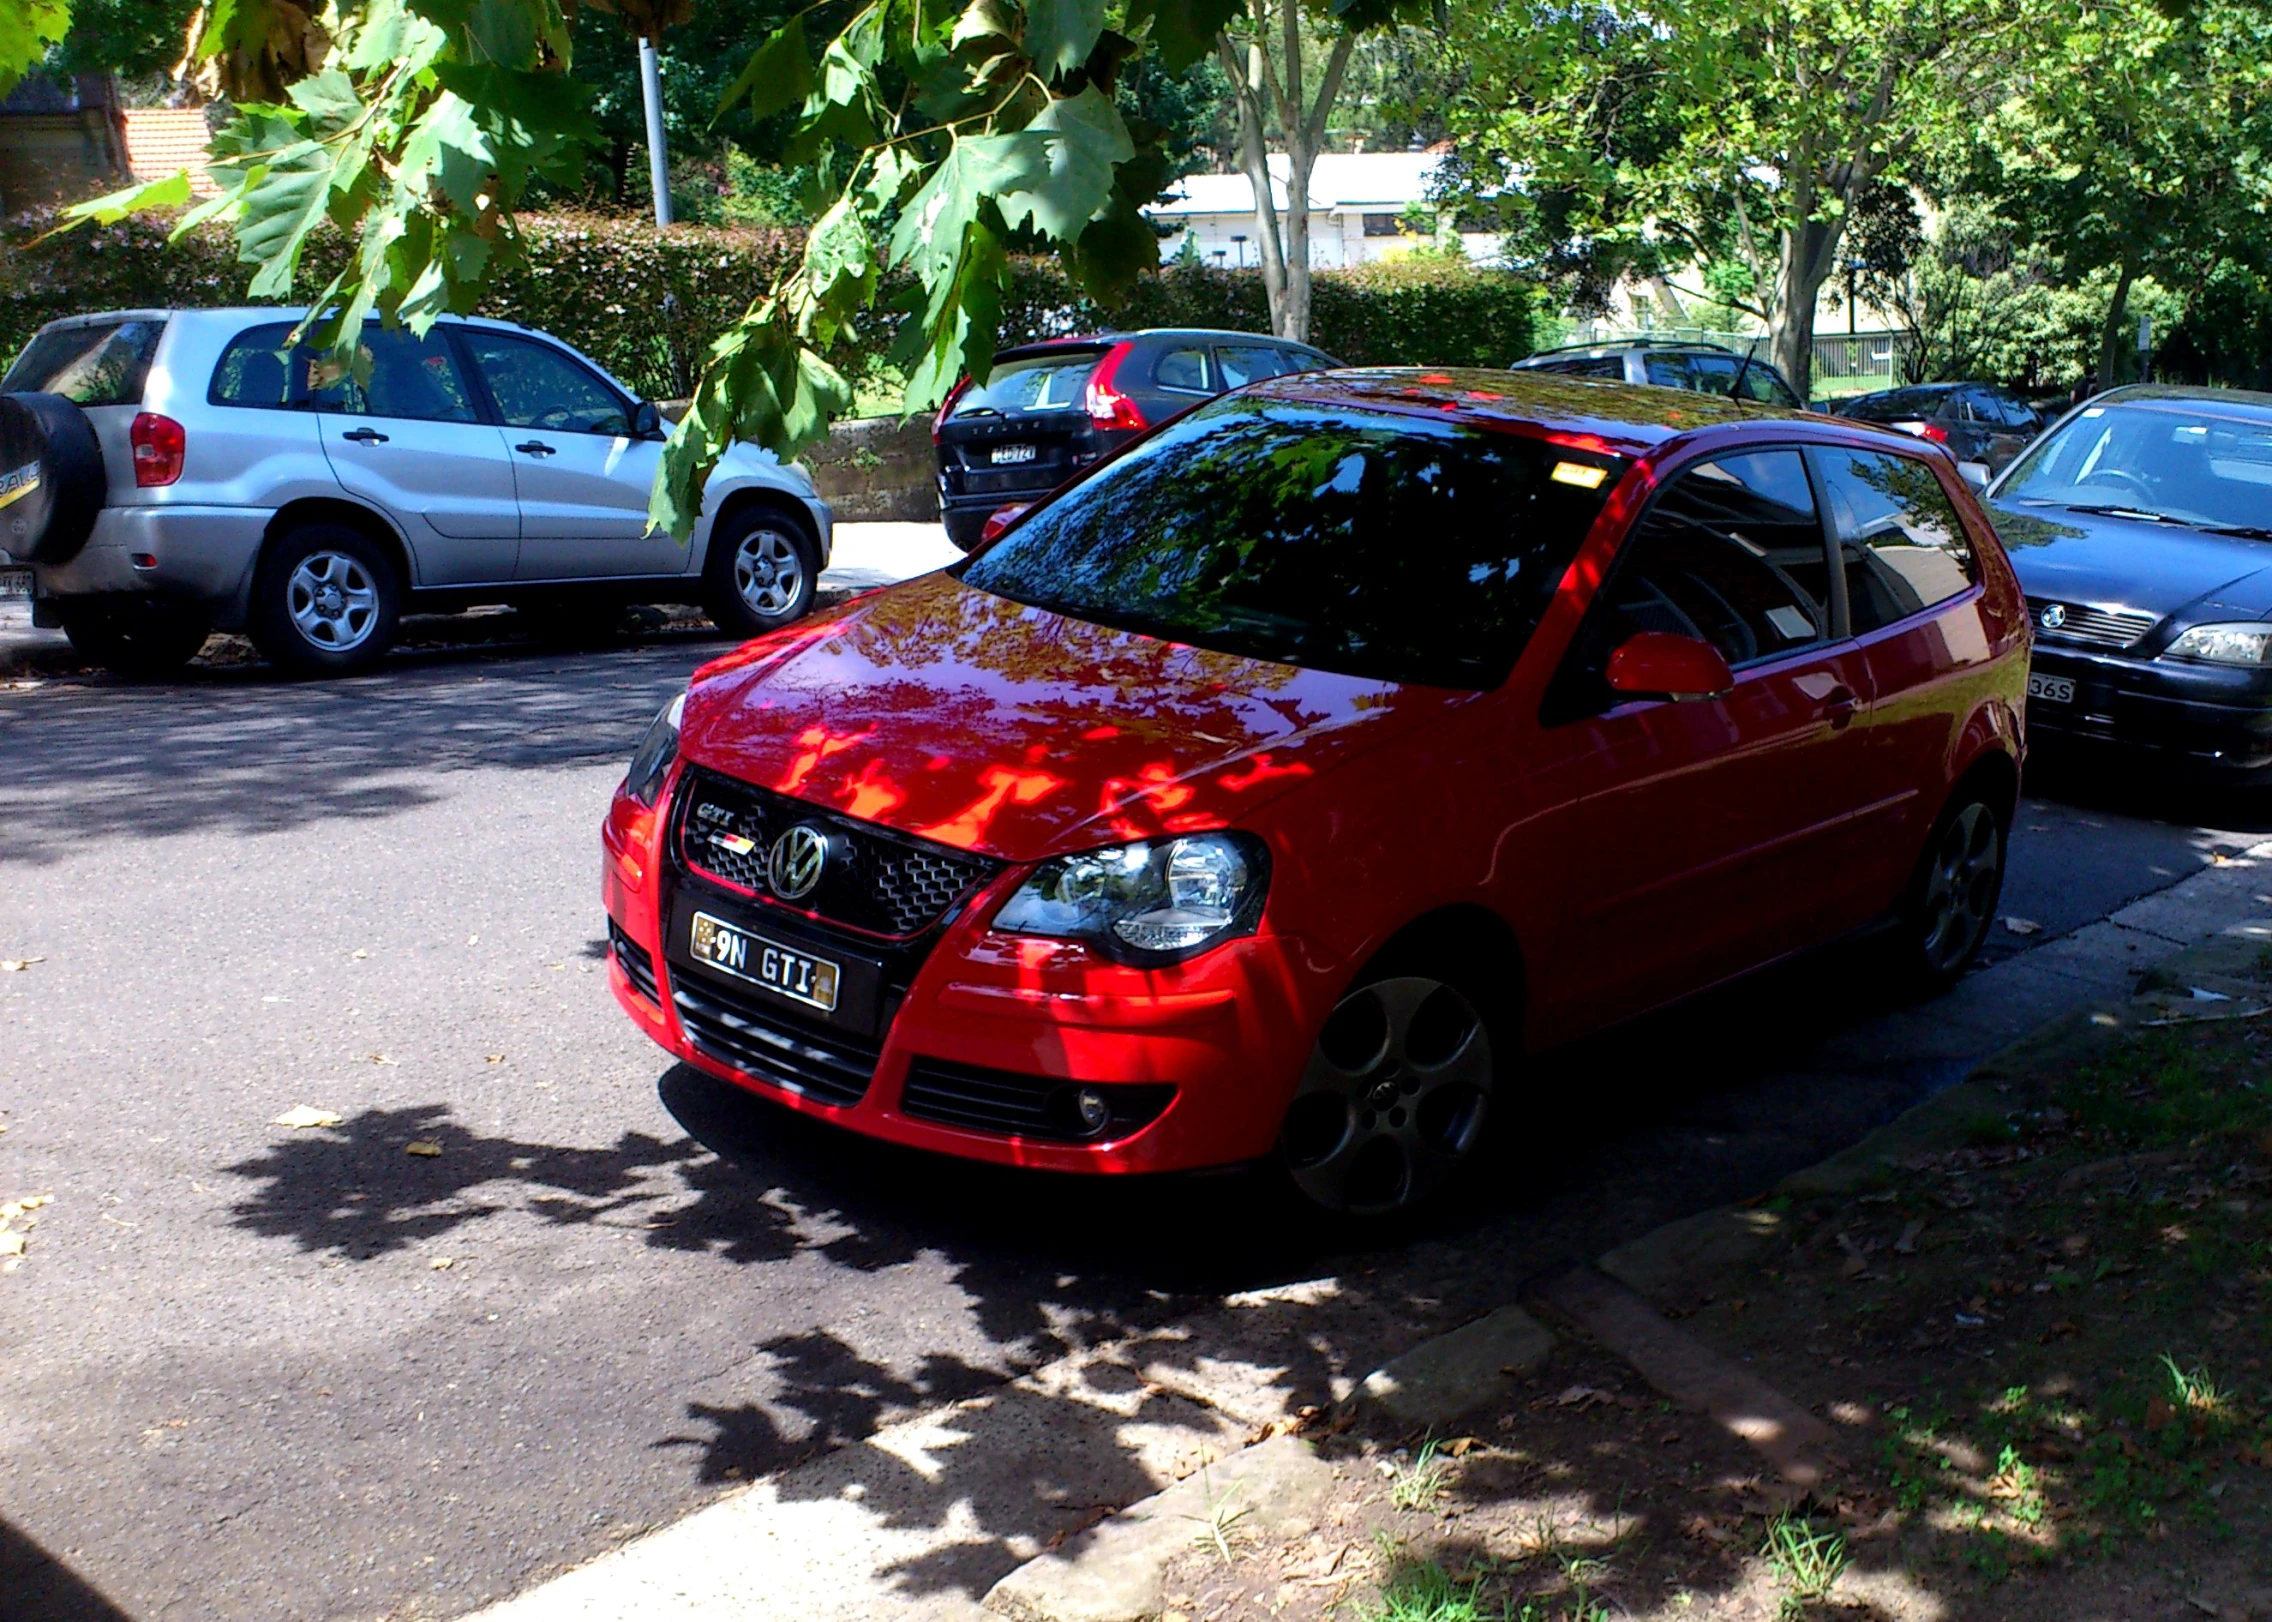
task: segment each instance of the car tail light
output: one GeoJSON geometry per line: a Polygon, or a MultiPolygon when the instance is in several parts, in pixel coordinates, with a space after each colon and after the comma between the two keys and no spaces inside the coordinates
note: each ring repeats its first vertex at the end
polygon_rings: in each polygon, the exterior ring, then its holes
{"type": "Polygon", "coordinates": [[[1131,344],[1124,342],[1113,345],[1100,360],[1087,383],[1085,401],[1087,413],[1098,430],[1141,430],[1149,426],[1139,406],[1115,386],[1117,370],[1132,348],[1131,344]]]}
{"type": "Polygon", "coordinates": [[[982,525],[981,544],[989,543],[1015,522],[1030,507],[1031,503],[1019,503],[1002,506],[990,514],[982,525]]]}
{"type": "Polygon", "coordinates": [[[1948,437],[1946,429],[1933,422],[1911,419],[1893,422],[1888,426],[1935,443],[1946,444],[1948,437]]]}
{"type": "Polygon", "coordinates": [[[941,441],[944,426],[960,398],[967,392],[971,385],[971,379],[966,376],[956,383],[942,402],[935,416],[931,431],[931,436],[936,447],[941,441]]]}
{"type": "Polygon", "coordinates": [[[182,475],[186,448],[186,432],[178,421],[156,413],[142,412],[133,419],[130,430],[131,455],[138,487],[159,487],[174,484],[182,475]]]}

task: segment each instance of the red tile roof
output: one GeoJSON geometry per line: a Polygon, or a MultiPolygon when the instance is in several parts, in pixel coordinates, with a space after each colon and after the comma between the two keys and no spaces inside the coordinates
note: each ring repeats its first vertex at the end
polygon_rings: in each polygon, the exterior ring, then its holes
{"type": "Polygon", "coordinates": [[[219,190],[207,173],[209,131],[202,108],[171,109],[126,109],[125,114],[129,164],[134,179],[143,182],[159,179],[185,168],[189,170],[193,195],[201,199],[217,195],[219,190]]]}

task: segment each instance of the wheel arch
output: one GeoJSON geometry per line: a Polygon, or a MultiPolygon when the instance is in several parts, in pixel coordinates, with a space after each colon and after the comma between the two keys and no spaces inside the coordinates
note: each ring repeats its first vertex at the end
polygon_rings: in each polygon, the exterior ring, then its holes
{"type": "Polygon", "coordinates": [[[1351,986],[1407,962],[1451,960],[1473,966],[1478,991],[1505,1000],[1487,1013],[1502,1030],[1519,1039],[1526,1031],[1528,1007],[1528,987],[1525,955],[1515,930],[1498,912],[1475,902],[1457,902],[1435,908],[1402,925],[1365,958],[1347,985],[1351,986]]]}
{"type": "Polygon", "coordinates": [[[725,494],[716,515],[702,535],[703,554],[693,567],[701,574],[709,569],[709,544],[721,529],[752,509],[769,510],[792,521],[814,546],[821,569],[829,563],[818,528],[806,503],[791,492],[768,484],[752,482],[739,485],[725,494]]]}
{"type": "Polygon", "coordinates": [[[1977,792],[2003,815],[2008,830],[2015,817],[2021,785],[2021,773],[2018,763],[2010,753],[2001,747],[1991,746],[1982,751],[1956,778],[1942,805],[1943,813],[1968,793],[1977,792]]]}
{"type": "Polygon", "coordinates": [[[333,522],[356,530],[377,546],[395,571],[401,592],[406,597],[417,588],[414,560],[406,542],[388,519],[373,509],[349,500],[310,496],[289,502],[277,510],[264,530],[261,545],[240,589],[239,611],[248,609],[253,583],[274,542],[307,523],[333,522]]]}

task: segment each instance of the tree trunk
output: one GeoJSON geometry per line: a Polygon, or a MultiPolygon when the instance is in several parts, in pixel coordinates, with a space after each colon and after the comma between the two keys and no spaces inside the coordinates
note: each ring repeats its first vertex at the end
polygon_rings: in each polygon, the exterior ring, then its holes
{"type": "Polygon", "coordinates": [[[1263,277],[1271,329],[1278,332],[1287,295],[1286,264],[1268,169],[1264,95],[1265,64],[1259,43],[1243,49],[1226,34],[1217,36],[1218,53],[1233,89],[1237,118],[1241,168],[1249,180],[1253,195],[1258,258],[1263,277]]]}
{"type": "Polygon", "coordinates": [[[2099,388],[2111,388],[2122,380],[2122,342],[2127,326],[2127,299],[2135,277],[2135,267],[2126,262],[2119,266],[2117,282],[2102,329],[2098,366],[2099,388]]]}
{"type": "Polygon", "coordinates": [[[1268,0],[1251,0],[1250,13],[1256,37],[1242,48],[1226,34],[1217,36],[1218,53],[1233,87],[1239,118],[1241,165],[1254,189],[1258,237],[1272,332],[1281,337],[1307,343],[1311,324],[1312,285],[1309,225],[1310,179],[1354,44],[1354,35],[1344,29],[1336,38],[1313,95],[1305,92],[1301,53],[1301,10],[1289,0],[1279,0],[1284,65],[1272,61],[1268,48],[1268,0]],[[1286,218],[1281,222],[1271,193],[1267,165],[1266,115],[1275,112],[1288,160],[1286,218]]]}
{"type": "Polygon", "coordinates": [[[1811,370],[1815,315],[1821,287],[1834,269],[1843,230],[1843,218],[1830,222],[1811,220],[1781,233],[1777,269],[1768,310],[1770,357],[1803,401],[1811,397],[1811,370]]]}

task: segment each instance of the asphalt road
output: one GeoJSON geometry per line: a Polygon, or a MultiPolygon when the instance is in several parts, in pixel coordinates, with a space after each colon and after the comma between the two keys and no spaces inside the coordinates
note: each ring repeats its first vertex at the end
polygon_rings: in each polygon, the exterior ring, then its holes
{"type": "MultiPolygon", "coordinates": [[[[1514,1176],[1431,1231],[1350,1251],[1237,1176],[1098,1188],[943,1165],[821,1131],[671,1065],[623,1020],[604,990],[596,823],[647,718],[718,643],[670,632],[636,645],[562,657],[519,648],[416,651],[355,682],[287,687],[241,667],[154,689],[77,678],[0,691],[0,958],[41,960],[0,980],[0,1200],[51,1193],[19,1268],[0,1279],[0,1617],[359,1618],[457,1615],[689,1510],[739,1481],[1050,1355],[1237,1289],[1340,1270],[1401,1294],[1406,1322],[1457,1321],[1539,1266],[1738,1193],[1844,1142],[1927,1084],[1897,1068],[1802,1094],[1788,1076],[1792,1054],[1870,1010],[1833,955],[1556,1060],[1554,1074],[1615,1075],[1630,1101],[1614,1121],[1546,1100],[1532,1112],[1514,1176]],[[293,1131],[270,1122],[298,1104],[338,1112],[337,1130],[293,1131]]],[[[2086,772],[2025,806],[2005,910],[2044,929],[1996,938],[2003,954],[2084,924],[2248,841],[2201,821],[2264,825],[2251,811],[2108,798],[2086,772]]]]}

